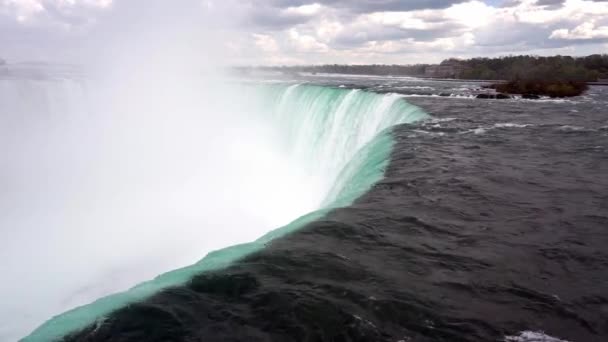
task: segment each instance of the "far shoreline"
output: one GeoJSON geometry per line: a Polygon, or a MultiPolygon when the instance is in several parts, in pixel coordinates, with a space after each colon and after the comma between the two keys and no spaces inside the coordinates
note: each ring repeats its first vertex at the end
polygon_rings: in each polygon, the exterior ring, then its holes
{"type": "MultiPolygon", "coordinates": [[[[276,71],[285,76],[296,74],[300,76],[312,76],[335,75],[344,76],[346,77],[351,76],[380,77],[391,78],[404,77],[435,81],[456,82],[488,83],[508,83],[510,80],[498,79],[474,79],[452,78],[434,77],[430,76],[412,75],[395,75],[377,74],[355,73],[351,73],[325,72],[321,73],[305,72],[288,72],[276,71]]],[[[587,81],[582,83],[584,83],[590,86],[608,86],[608,81],[587,81]]]]}
{"type": "MultiPolygon", "coordinates": [[[[508,80],[477,79],[446,78],[441,78],[425,76],[411,75],[391,75],[369,74],[353,74],[331,73],[324,73],[326,74],[348,76],[357,76],[380,77],[408,77],[415,78],[423,80],[444,81],[449,82],[462,82],[485,83],[508,83],[508,80]]],[[[592,86],[608,86],[608,81],[596,81],[592,82],[583,82],[586,84],[592,86]]],[[[316,74],[306,72],[304,73],[299,73],[300,75],[305,76],[316,76],[316,74]]],[[[288,75],[288,73],[284,73],[284,75],[288,75]]]]}

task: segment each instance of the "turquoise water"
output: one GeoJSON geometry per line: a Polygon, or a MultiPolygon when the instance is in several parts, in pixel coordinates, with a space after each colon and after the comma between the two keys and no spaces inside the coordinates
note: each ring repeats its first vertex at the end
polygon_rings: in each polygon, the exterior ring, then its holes
{"type": "Polygon", "coordinates": [[[308,166],[308,173],[323,180],[326,193],[319,209],[295,220],[289,224],[269,232],[253,242],[233,246],[210,253],[198,262],[190,266],[168,272],[123,292],[101,298],[90,304],[79,307],[52,318],[26,337],[22,341],[50,341],[94,323],[102,321],[104,316],[130,303],[142,300],[165,288],[186,283],[195,275],[203,272],[221,269],[263,248],[273,240],[303,227],[308,223],[320,219],[329,211],[335,208],[348,206],[382,178],[389,163],[393,144],[390,127],[398,124],[415,122],[429,117],[422,110],[408,103],[396,94],[378,94],[362,91],[306,85],[271,85],[255,87],[249,95],[255,98],[279,133],[281,145],[289,155],[308,166]]]}

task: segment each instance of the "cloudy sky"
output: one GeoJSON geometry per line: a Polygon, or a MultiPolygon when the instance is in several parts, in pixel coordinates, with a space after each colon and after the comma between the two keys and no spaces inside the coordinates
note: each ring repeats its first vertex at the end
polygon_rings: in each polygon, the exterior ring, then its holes
{"type": "MultiPolygon", "coordinates": [[[[438,62],[445,58],[518,54],[550,55],[555,54],[582,55],[608,52],[608,0],[205,0],[148,1],[138,0],[0,0],[0,57],[10,61],[29,60],[73,61],[83,57],[82,51],[137,32],[168,32],[175,37],[182,36],[188,31],[189,39],[198,40],[210,50],[222,50],[223,60],[241,64],[395,63],[400,64],[438,62]],[[199,33],[203,38],[193,38],[199,33]]],[[[134,44],[124,44],[120,47],[127,50],[134,44]]]]}

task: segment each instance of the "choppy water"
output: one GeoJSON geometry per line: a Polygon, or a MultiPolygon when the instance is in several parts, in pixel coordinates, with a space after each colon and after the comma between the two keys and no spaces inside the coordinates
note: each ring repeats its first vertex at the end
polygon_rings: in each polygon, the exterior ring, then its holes
{"type": "Polygon", "coordinates": [[[395,94],[432,115],[426,120],[392,127],[393,146],[383,179],[348,207],[331,210],[289,234],[266,242],[264,247],[223,269],[197,275],[190,281],[123,308],[84,329],[63,339],[67,341],[484,341],[604,341],[608,339],[608,105],[608,88],[593,87],[586,96],[567,100],[474,100],[479,84],[427,80],[316,75],[290,81],[271,81],[288,86],[305,82],[338,89],[343,88],[395,94]]]}

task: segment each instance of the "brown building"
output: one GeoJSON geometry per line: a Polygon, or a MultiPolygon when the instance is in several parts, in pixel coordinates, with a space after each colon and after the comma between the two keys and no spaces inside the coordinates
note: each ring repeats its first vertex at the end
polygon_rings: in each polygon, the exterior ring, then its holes
{"type": "Polygon", "coordinates": [[[425,76],[429,77],[444,78],[458,78],[463,72],[464,68],[458,61],[452,60],[447,60],[438,65],[432,65],[425,68],[425,76]]]}

